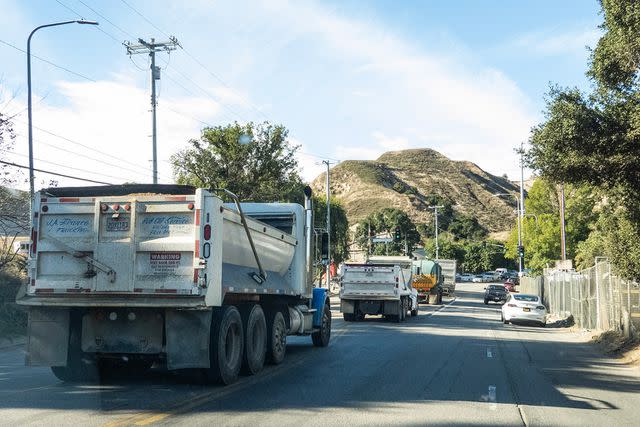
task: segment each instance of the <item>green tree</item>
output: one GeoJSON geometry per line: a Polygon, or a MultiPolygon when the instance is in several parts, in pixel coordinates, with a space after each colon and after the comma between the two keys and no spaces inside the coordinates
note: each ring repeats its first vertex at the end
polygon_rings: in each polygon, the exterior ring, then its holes
{"type": "Polygon", "coordinates": [[[298,172],[298,165],[295,155],[298,147],[290,144],[287,138],[288,132],[284,126],[265,123],[260,124],[248,123],[244,125],[236,123],[224,126],[203,129],[201,138],[189,140],[189,147],[173,155],[171,159],[177,183],[207,188],[225,188],[235,193],[244,201],[302,201],[303,184],[298,172]],[[248,143],[241,143],[244,136],[251,138],[248,143]]]}
{"type": "Polygon", "coordinates": [[[577,253],[581,266],[602,247],[602,254],[609,257],[622,275],[631,278],[640,278],[640,264],[630,261],[632,255],[640,252],[640,194],[637,190],[640,183],[640,83],[638,79],[638,67],[640,63],[640,3],[622,0],[601,0],[604,22],[601,27],[604,33],[591,55],[588,73],[594,84],[594,89],[589,95],[574,89],[553,87],[549,93],[544,121],[533,129],[530,140],[531,148],[527,155],[528,163],[550,181],[593,185],[602,191],[602,207],[597,226],[592,227],[594,234],[580,243],[574,243],[574,248],[579,245],[581,252],[577,253]]]}
{"type": "Polygon", "coordinates": [[[370,215],[366,218],[358,223],[355,235],[357,244],[363,248],[367,248],[369,244],[370,231],[372,235],[387,234],[395,239],[389,244],[380,243],[372,244],[372,253],[376,255],[397,255],[404,254],[406,240],[407,247],[409,254],[420,241],[420,236],[415,225],[408,215],[403,211],[393,208],[385,208],[370,215]],[[396,227],[400,228],[401,239],[397,241],[394,237],[396,227]]]}
{"type": "MultiPolygon", "coordinates": [[[[524,218],[522,230],[523,242],[525,249],[525,266],[540,272],[543,268],[554,265],[555,260],[561,259],[560,228],[560,193],[559,186],[543,178],[537,178],[534,182],[525,201],[525,210],[528,215],[524,218]]],[[[591,231],[590,227],[594,224],[597,218],[597,214],[594,210],[599,199],[593,188],[587,185],[576,185],[566,184],[565,189],[565,222],[567,242],[567,255],[570,260],[575,256],[579,243],[587,239],[591,231]]],[[[506,258],[517,260],[517,230],[514,226],[507,242],[506,258]]]]}
{"type": "MultiPolygon", "coordinates": [[[[331,235],[332,257],[337,264],[349,258],[349,224],[346,212],[340,201],[332,197],[331,200],[331,235]]],[[[314,197],[314,206],[315,228],[324,228],[326,221],[326,200],[322,198],[318,198],[314,197]]]]}

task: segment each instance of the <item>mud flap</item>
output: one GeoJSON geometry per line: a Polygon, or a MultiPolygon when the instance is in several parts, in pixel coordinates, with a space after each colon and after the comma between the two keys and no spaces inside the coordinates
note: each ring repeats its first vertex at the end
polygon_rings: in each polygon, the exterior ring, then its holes
{"type": "Polygon", "coordinates": [[[212,315],[212,310],[173,310],[167,309],[165,317],[167,368],[171,370],[175,369],[196,368],[210,368],[209,350],[212,315]]]}
{"type": "Polygon", "coordinates": [[[25,360],[26,365],[31,366],[67,366],[67,361],[69,334],[69,309],[30,307],[29,311],[28,330],[27,352],[25,360]]]}
{"type": "Polygon", "coordinates": [[[350,314],[354,314],[355,312],[355,302],[350,300],[342,300],[340,301],[341,305],[340,311],[343,313],[350,314]]]}

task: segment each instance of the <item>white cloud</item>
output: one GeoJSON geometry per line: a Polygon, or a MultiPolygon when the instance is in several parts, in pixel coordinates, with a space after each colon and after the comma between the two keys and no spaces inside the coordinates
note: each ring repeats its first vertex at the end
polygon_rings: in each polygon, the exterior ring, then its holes
{"type": "MultiPolygon", "coordinates": [[[[148,90],[137,87],[127,76],[119,75],[112,81],[82,82],[59,81],[56,85],[59,93],[64,96],[67,102],[66,106],[52,106],[44,103],[34,105],[34,151],[35,167],[111,183],[134,182],[152,182],[152,156],[151,121],[148,90]],[[53,134],[60,135],[67,139],[56,138],[53,134]]],[[[159,182],[172,182],[172,170],[167,160],[191,138],[198,137],[203,124],[197,120],[212,121],[220,111],[220,105],[207,98],[189,97],[162,97],[159,102],[157,116],[159,182]]],[[[22,164],[27,164],[27,134],[26,117],[20,116],[15,122],[19,135],[13,159],[22,164]]],[[[38,173],[37,181],[52,179],[58,180],[61,185],[83,185],[80,181],[54,177],[38,173]]]]}
{"type": "MultiPolygon", "coordinates": [[[[317,44],[324,43],[323,51],[331,52],[343,62],[348,62],[364,83],[368,79],[373,82],[379,116],[369,120],[384,120],[381,130],[389,134],[399,133],[408,127],[417,128],[421,138],[388,141],[382,147],[374,135],[374,147],[369,140],[360,142],[359,146],[341,144],[336,146],[334,155],[340,157],[375,158],[382,148],[392,148],[392,142],[401,142],[402,148],[428,146],[441,151],[447,151],[447,145],[438,140],[429,140],[427,135],[443,135],[442,139],[459,144],[467,144],[483,148],[464,152],[461,159],[473,161],[495,173],[502,173],[512,165],[514,169],[518,164],[511,149],[528,137],[530,127],[535,123],[536,116],[529,100],[514,82],[498,70],[472,63],[469,59],[449,57],[418,49],[409,41],[400,38],[380,25],[334,14],[313,2],[279,2],[267,1],[262,5],[290,31],[317,44]],[[478,156],[473,158],[466,157],[474,152],[478,156]],[[493,152],[502,156],[489,156],[493,152]]],[[[362,111],[372,110],[371,99],[359,100],[362,111]]],[[[358,92],[367,91],[366,84],[361,84],[358,92]]]]}
{"type": "Polygon", "coordinates": [[[511,46],[521,49],[531,53],[550,56],[561,55],[587,55],[586,46],[594,47],[603,33],[598,29],[586,28],[588,29],[576,30],[560,31],[556,29],[551,29],[524,34],[512,41],[511,46]]]}

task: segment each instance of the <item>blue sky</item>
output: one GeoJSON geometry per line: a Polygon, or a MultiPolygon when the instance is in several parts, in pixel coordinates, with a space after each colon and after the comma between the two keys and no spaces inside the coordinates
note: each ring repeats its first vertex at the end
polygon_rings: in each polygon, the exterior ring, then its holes
{"type": "MultiPolygon", "coordinates": [[[[514,148],[527,138],[530,128],[540,120],[549,83],[589,88],[584,73],[589,55],[584,46],[597,43],[601,19],[597,0],[474,1],[277,1],[271,0],[221,1],[193,0],[181,5],[176,2],[136,0],[0,0],[0,40],[25,50],[27,35],[36,25],[81,17],[100,21],[100,29],[76,25],[41,30],[34,36],[31,52],[85,77],[80,77],[33,59],[35,158],[37,167],[114,183],[150,180],[150,130],[148,57],[139,55],[129,59],[121,42],[139,37],[163,40],[174,34],[185,48],[157,58],[163,68],[158,109],[160,174],[162,183],[172,181],[168,158],[198,134],[204,123],[216,125],[233,121],[274,121],[289,127],[293,143],[301,144],[300,164],[303,177],[310,180],[322,170],[319,160],[373,159],[388,150],[422,147],[433,148],[454,159],[473,161],[488,172],[518,177],[514,148]]],[[[0,108],[7,114],[16,114],[17,142],[14,155],[0,151],[0,157],[26,165],[26,95],[25,54],[0,42],[0,108]]],[[[60,179],[60,184],[79,185],[78,181],[60,179]]],[[[45,174],[37,174],[39,184],[50,178],[45,174]]]]}

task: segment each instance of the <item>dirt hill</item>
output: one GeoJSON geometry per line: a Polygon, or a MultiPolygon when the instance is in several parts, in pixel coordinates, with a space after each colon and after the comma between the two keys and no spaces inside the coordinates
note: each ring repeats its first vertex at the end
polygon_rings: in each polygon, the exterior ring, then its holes
{"type": "MultiPolygon", "coordinates": [[[[498,193],[518,193],[518,187],[507,179],[489,174],[473,163],[466,161],[454,161],[431,149],[413,149],[383,153],[377,160],[371,161],[350,160],[342,162],[333,168],[330,173],[332,194],[338,197],[344,204],[351,224],[355,224],[371,213],[387,207],[399,208],[407,212],[415,223],[432,222],[431,211],[427,208],[434,195],[447,199],[453,206],[455,211],[476,217],[481,225],[492,233],[503,232],[511,228],[515,221],[514,202],[512,197],[494,197],[498,193]]],[[[322,174],[313,181],[312,188],[317,192],[324,193],[326,176],[322,174]]]]}

